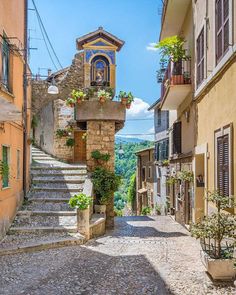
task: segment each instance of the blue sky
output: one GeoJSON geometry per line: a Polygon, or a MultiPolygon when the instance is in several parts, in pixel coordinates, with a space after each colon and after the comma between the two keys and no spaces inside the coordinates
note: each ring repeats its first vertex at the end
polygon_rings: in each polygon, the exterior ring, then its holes
{"type": "MultiPolygon", "coordinates": [[[[130,111],[127,112],[127,121],[123,129],[118,133],[125,134],[150,133],[153,126],[153,120],[139,121],[129,121],[130,119],[147,118],[153,117],[147,110],[147,107],[160,97],[160,88],[156,81],[156,71],[158,68],[158,53],[149,46],[150,43],[157,42],[159,36],[160,26],[160,16],[161,0],[66,0],[35,0],[35,2],[51,41],[63,67],[70,65],[76,50],[75,42],[76,38],[95,30],[100,26],[125,41],[125,45],[117,55],[117,91],[121,90],[132,91],[136,98],[137,98],[130,111]]],[[[31,38],[30,46],[39,48],[36,50],[32,50],[30,56],[31,69],[33,73],[37,73],[39,68],[50,68],[55,69],[48,55],[41,35],[36,16],[34,11],[29,11],[29,26],[31,38]]],[[[40,74],[46,74],[45,70],[41,69],[40,74]]],[[[30,0],[28,5],[32,7],[30,0]]]]}

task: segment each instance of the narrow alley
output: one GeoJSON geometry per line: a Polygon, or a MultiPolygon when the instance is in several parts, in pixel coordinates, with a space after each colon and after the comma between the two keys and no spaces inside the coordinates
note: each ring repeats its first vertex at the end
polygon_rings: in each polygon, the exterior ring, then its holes
{"type": "Polygon", "coordinates": [[[92,240],[85,245],[62,248],[53,250],[0,257],[1,270],[0,295],[16,295],[20,294],[29,295],[53,294],[102,295],[118,294],[131,295],[145,294],[152,295],[174,295],[215,294],[225,295],[235,294],[234,285],[214,285],[207,275],[200,259],[200,248],[199,243],[189,236],[189,232],[168,216],[151,217],[143,216],[116,218],[115,230],[107,232],[105,236],[92,240]]]}

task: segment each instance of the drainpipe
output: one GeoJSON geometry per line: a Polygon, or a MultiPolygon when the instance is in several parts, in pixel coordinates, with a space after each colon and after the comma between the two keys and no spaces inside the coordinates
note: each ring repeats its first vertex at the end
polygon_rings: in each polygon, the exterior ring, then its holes
{"type": "Polygon", "coordinates": [[[23,80],[23,186],[24,198],[26,198],[27,190],[27,139],[27,88],[27,77],[28,57],[28,36],[27,32],[28,26],[28,0],[24,0],[24,59],[23,80]]]}

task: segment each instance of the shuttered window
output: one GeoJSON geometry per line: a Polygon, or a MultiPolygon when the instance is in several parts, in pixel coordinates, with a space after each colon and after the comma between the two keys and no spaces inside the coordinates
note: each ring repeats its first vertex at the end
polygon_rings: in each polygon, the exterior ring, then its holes
{"type": "Polygon", "coordinates": [[[2,82],[5,86],[5,87],[9,88],[10,81],[9,80],[10,61],[10,50],[9,45],[5,38],[3,38],[2,49],[2,82]]]}
{"type": "Polygon", "coordinates": [[[173,141],[172,139],[173,145],[173,154],[180,154],[181,152],[182,147],[181,142],[181,121],[174,123],[173,127],[173,131],[172,136],[173,134],[173,141]]]}
{"type": "Polygon", "coordinates": [[[229,191],[229,136],[227,133],[226,135],[218,137],[217,140],[217,188],[219,191],[219,193],[225,196],[229,196],[230,192],[229,191]]]}
{"type": "Polygon", "coordinates": [[[228,49],[229,45],[229,0],[216,0],[215,9],[215,30],[216,38],[216,62],[217,64],[224,55],[228,49]]]}
{"type": "Polygon", "coordinates": [[[166,139],[156,143],[155,146],[155,159],[156,161],[160,161],[167,160],[169,157],[169,139],[166,139]]]}
{"type": "Polygon", "coordinates": [[[9,166],[9,154],[10,150],[9,147],[3,146],[2,147],[2,158],[3,172],[4,170],[2,177],[2,187],[5,188],[9,187],[9,170],[8,172],[9,166]]]}
{"type": "Polygon", "coordinates": [[[204,28],[203,28],[197,39],[197,85],[200,85],[204,78],[204,28]]]}

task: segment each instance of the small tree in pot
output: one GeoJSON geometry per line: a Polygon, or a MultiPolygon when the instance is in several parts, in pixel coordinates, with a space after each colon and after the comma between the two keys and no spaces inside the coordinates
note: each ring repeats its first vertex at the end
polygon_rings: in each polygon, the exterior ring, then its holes
{"type": "Polygon", "coordinates": [[[227,213],[223,213],[222,211],[233,206],[234,202],[233,198],[229,198],[228,196],[223,196],[217,192],[210,192],[207,200],[214,203],[216,206],[217,211],[204,218],[201,222],[191,225],[191,234],[195,237],[200,240],[203,251],[205,255],[204,257],[207,269],[207,270],[213,279],[224,280],[232,279],[236,275],[236,271],[234,268],[234,261],[233,257],[236,235],[236,217],[233,215],[227,213]]]}
{"type": "Polygon", "coordinates": [[[104,207],[99,207],[99,205],[95,205],[95,211],[100,211],[100,213],[105,213],[105,209],[107,204],[109,204],[114,192],[118,190],[119,186],[121,183],[121,177],[117,175],[113,172],[106,169],[107,168],[100,167],[96,167],[92,174],[92,181],[94,186],[94,190],[96,197],[97,202],[104,207]]]}

